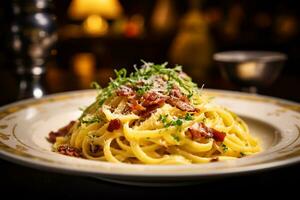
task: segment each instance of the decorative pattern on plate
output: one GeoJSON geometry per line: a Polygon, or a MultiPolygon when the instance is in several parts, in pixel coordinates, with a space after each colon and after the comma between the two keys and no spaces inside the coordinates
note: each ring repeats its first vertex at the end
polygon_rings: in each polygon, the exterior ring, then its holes
{"type": "Polygon", "coordinates": [[[22,152],[29,150],[28,149],[20,145],[16,145],[16,149],[19,151],[23,151],[22,152]]]}
{"type": "Polygon", "coordinates": [[[0,129],[5,129],[9,126],[5,124],[4,124],[2,125],[0,125],[0,129]]]}
{"type": "Polygon", "coordinates": [[[0,132],[0,139],[5,140],[9,140],[10,135],[8,134],[7,134],[0,132]]]}
{"type": "Polygon", "coordinates": [[[300,105],[295,103],[274,98],[246,94],[242,93],[211,90],[205,90],[209,95],[217,97],[215,99],[219,104],[230,105],[230,108],[249,121],[251,132],[259,131],[258,135],[265,144],[265,149],[262,153],[237,160],[197,165],[193,164],[185,166],[160,166],[117,164],[68,157],[51,152],[51,146],[45,139],[49,131],[61,127],[70,120],[75,119],[79,113],[78,108],[89,104],[95,97],[95,91],[81,91],[65,93],[51,96],[37,100],[27,100],[5,106],[0,109],[0,157],[21,163],[42,168],[68,172],[72,171],[84,175],[89,175],[93,174],[93,176],[117,179],[124,179],[133,181],[138,177],[151,177],[157,180],[168,179],[173,176],[173,181],[178,178],[188,180],[192,178],[221,174],[236,173],[265,169],[300,161],[300,105]],[[38,110],[43,110],[43,112],[38,112],[38,110]]]}

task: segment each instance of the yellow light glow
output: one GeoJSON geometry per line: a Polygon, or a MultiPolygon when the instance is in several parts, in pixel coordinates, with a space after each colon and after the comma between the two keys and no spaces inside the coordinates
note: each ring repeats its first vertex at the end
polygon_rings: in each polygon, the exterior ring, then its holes
{"type": "Polygon", "coordinates": [[[263,67],[260,63],[252,61],[250,62],[246,62],[239,64],[238,68],[238,73],[241,78],[247,80],[251,80],[256,78],[260,76],[258,75],[261,74],[263,69],[263,67]]]}
{"type": "Polygon", "coordinates": [[[108,29],[108,24],[105,19],[97,15],[91,15],[85,20],[83,24],[83,28],[85,32],[86,33],[92,35],[97,35],[95,36],[102,35],[103,35],[107,33],[108,29]]]}
{"type": "Polygon", "coordinates": [[[95,70],[95,67],[96,63],[94,55],[90,53],[79,53],[81,54],[76,54],[73,58],[73,68],[76,75],[85,77],[89,77],[93,75],[95,70]]]}
{"type": "Polygon", "coordinates": [[[73,60],[73,68],[74,72],[77,76],[77,83],[78,83],[80,88],[89,88],[90,84],[94,79],[96,68],[96,62],[95,57],[93,54],[89,53],[79,53],[74,56],[72,62],[73,60]]]}
{"type": "Polygon", "coordinates": [[[107,18],[112,19],[116,18],[120,16],[122,12],[122,8],[118,0],[72,0],[72,1],[68,10],[68,15],[73,19],[77,20],[84,19],[89,16],[92,15],[100,15],[103,17],[107,18]]]}
{"type": "Polygon", "coordinates": [[[158,0],[155,6],[151,20],[151,23],[154,30],[158,32],[166,32],[173,28],[176,24],[176,12],[174,6],[174,2],[171,0],[158,0]]]}

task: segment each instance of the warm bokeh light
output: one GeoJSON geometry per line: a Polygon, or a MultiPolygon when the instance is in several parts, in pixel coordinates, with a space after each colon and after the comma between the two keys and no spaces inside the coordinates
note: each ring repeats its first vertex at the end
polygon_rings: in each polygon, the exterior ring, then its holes
{"type": "Polygon", "coordinates": [[[120,16],[122,12],[122,8],[118,0],[72,0],[68,11],[68,15],[73,19],[80,20],[80,19],[84,19],[89,16],[92,15],[99,15],[106,18],[112,19],[116,18],[120,16]]]}
{"type": "MultiPolygon", "coordinates": [[[[46,73],[50,92],[57,92],[78,89],[89,88],[89,79],[100,82],[104,87],[109,81],[109,76],[113,76],[113,69],[125,67],[131,72],[134,64],[139,64],[141,59],[152,62],[159,63],[167,62],[171,65],[176,64],[182,65],[185,72],[193,78],[200,87],[204,83],[206,88],[227,89],[239,89],[243,81],[249,83],[264,81],[260,87],[271,95],[271,90],[265,90],[272,87],[279,96],[285,86],[299,85],[300,19],[296,4],[291,1],[258,2],[249,0],[243,1],[227,1],[189,0],[185,1],[163,0],[148,0],[144,1],[132,0],[36,0],[34,1],[2,1],[7,5],[0,6],[0,15],[3,39],[0,46],[0,67],[6,70],[11,70],[21,74],[28,71],[36,76],[42,76],[46,73]],[[251,78],[266,73],[270,69],[261,71],[250,63],[243,63],[238,71],[238,64],[232,69],[232,75],[238,76],[239,81],[229,82],[221,75],[218,63],[213,60],[214,53],[226,51],[273,51],[285,53],[288,58],[284,64],[276,82],[269,81],[272,75],[268,75],[260,80],[251,78]],[[85,87],[82,86],[81,79],[86,81],[85,87]],[[85,57],[82,53],[88,53],[85,57]],[[272,82],[272,85],[265,82],[272,82]]],[[[13,92],[3,84],[2,91],[13,96],[13,92]]],[[[1,71],[0,76],[9,77],[1,71]]],[[[15,92],[20,87],[16,83],[15,92]]],[[[8,81],[11,85],[15,78],[8,81]]],[[[244,62],[248,59],[239,61],[244,62]]]]}
{"type": "Polygon", "coordinates": [[[127,37],[136,37],[142,34],[144,30],[144,20],[143,16],[136,14],[137,15],[133,15],[127,22],[125,26],[125,30],[124,30],[126,38],[127,37]]]}
{"type": "Polygon", "coordinates": [[[98,15],[91,15],[84,21],[83,26],[84,32],[90,35],[92,35],[97,36],[106,34],[108,30],[108,25],[107,21],[98,15]]]}
{"type": "Polygon", "coordinates": [[[74,72],[78,78],[78,83],[81,88],[88,88],[91,82],[93,81],[96,69],[96,62],[95,57],[93,54],[89,53],[80,53],[75,55],[74,56],[72,60],[73,60],[73,68],[74,72]]]}
{"type": "Polygon", "coordinates": [[[244,62],[240,64],[239,65],[237,69],[238,70],[237,72],[240,78],[244,79],[245,80],[250,80],[254,79],[260,75],[263,69],[263,67],[260,63],[252,61],[248,61],[250,62],[244,62]]]}
{"type": "Polygon", "coordinates": [[[292,36],[297,34],[297,32],[299,32],[297,20],[298,19],[293,16],[287,15],[282,16],[278,17],[277,22],[276,20],[276,25],[275,29],[278,36],[285,38],[292,37],[292,36]]]}
{"type": "Polygon", "coordinates": [[[78,53],[80,54],[76,54],[73,58],[73,69],[75,74],[81,76],[87,77],[90,76],[94,73],[95,67],[96,62],[95,59],[94,55],[90,53],[78,53]]]}
{"type": "Polygon", "coordinates": [[[161,33],[167,32],[174,28],[176,24],[176,12],[175,8],[173,4],[174,2],[171,0],[158,0],[155,6],[151,20],[151,24],[154,31],[161,33]]]}

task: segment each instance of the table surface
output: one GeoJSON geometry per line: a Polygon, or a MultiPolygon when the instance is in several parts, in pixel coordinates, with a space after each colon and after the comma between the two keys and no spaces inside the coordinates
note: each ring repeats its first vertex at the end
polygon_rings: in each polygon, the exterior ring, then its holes
{"type": "Polygon", "coordinates": [[[1,182],[0,180],[1,191],[16,191],[9,194],[13,196],[19,194],[23,196],[39,196],[41,195],[49,197],[57,197],[73,199],[75,197],[91,197],[95,196],[100,197],[124,197],[141,198],[146,196],[150,198],[155,198],[159,197],[163,198],[180,197],[193,197],[211,195],[214,197],[221,197],[228,196],[230,193],[235,194],[241,194],[247,197],[257,198],[257,194],[265,193],[271,196],[279,194],[285,194],[289,195],[298,192],[296,181],[300,179],[299,164],[283,168],[246,175],[239,175],[232,177],[222,178],[192,185],[176,187],[142,187],[122,185],[103,181],[97,179],[61,174],[50,172],[42,171],[25,167],[1,160],[0,161],[1,168],[0,172],[1,182]]]}
{"type": "MultiPolygon", "coordinates": [[[[300,180],[300,164],[296,164],[289,166],[257,173],[239,175],[232,177],[222,178],[189,186],[175,187],[143,187],[129,186],[111,183],[91,178],[62,174],[24,167],[4,160],[0,160],[0,175],[1,179],[0,184],[1,192],[16,191],[8,193],[13,196],[19,194],[31,196],[42,194],[48,197],[60,197],[70,199],[76,197],[89,197],[96,196],[100,198],[108,196],[111,197],[130,197],[134,198],[153,197],[183,197],[207,195],[219,196],[221,197],[232,192],[237,192],[249,197],[255,197],[258,192],[264,192],[270,194],[289,193],[297,192],[295,180],[300,180]],[[22,190],[22,193],[17,192],[22,190]]],[[[296,93],[288,89],[281,89],[291,85],[300,85],[299,77],[285,78],[280,79],[271,89],[267,90],[265,94],[284,98],[295,101],[300,101],[300,92],[296,93]]],[[[5,92],[0,96],[0,105],[15,101],[16,91],[16,81],[10,73],[4,70],[0,71],[0,89],[5,92]]],[[[71,82],[67,86],[56,88],[53,85],[50,93],[78,89],[75,87],[69,87],[72,83],[72,75],[63,74],[62,76],[66,82],[71,82]]],[[[220,83],[216,81],[220,89],[224,89],[220,83]]]]}

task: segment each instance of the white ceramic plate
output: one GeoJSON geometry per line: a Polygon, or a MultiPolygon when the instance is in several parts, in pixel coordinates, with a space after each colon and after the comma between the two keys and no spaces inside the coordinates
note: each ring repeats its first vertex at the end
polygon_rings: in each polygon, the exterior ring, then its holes
{"type": "Polygon", "coordinates": [[[41,169],[80,175],[97,177],[104,180],[108,180],[123,183],[140,185],[155,184],[179,184],[196,181],[200,181],[223,176],[255,171],[277,167],[293,163],[300,161],[300,105],[287,101],[274,98],[247,94],[243,93],[213,90],[204,90],[215,97],[216,102],[227,107],[238,114],[248,123],[251,133],[257,136],[262,141],[263,149],[261,153],[235,160],[204,164],[176,165],[167,165],[163,166],[153,165],[142,165],[120,164],[88,160],[70,157],[58,154],[51,151],[51,144],[45,139],[51,130],[56,130],[65,125],[71,120],[76,119],[80,114],[79,107],[89,105],[94,99],[97,94],[93,91],[80,91],[51,95],[38,100],[26,100],[11,104],[0,108],[0,157],[21,164],[41,169]]]}

